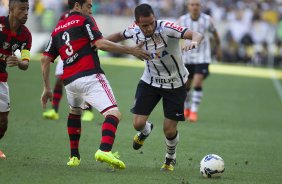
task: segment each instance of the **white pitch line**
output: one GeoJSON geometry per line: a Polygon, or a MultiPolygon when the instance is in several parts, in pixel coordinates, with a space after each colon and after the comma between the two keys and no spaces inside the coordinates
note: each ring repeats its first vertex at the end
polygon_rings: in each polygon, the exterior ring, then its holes
{"type": "Polygon", "coordinates": [[[282,103],[282,86],[279,80],[278,79],[276,74],[274,70],[273,69],[269,69],[270,74],[272,78],[272,80],[276,89],[277,92],[280,98],[280,99],[282,103]]]}

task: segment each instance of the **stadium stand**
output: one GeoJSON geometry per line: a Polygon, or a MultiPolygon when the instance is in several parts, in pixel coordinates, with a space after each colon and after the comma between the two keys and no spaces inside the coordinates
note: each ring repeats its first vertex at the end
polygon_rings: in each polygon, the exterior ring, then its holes
{"type": "MultiPolygon", "coordinates": [[[[262,65],[269,66],[282,67],[282,0],[262,0],[258,1],[246,0],[204,0],[204,12],[212,16],[219,31],[223,45],[223,62],[242,63],[258,66],[262,65]]],[[[133,18],[133,10],[136,4],[147,3],[149,0],[96,0],[93,7],[94,16],[105,34],[110,34],[109,30],[118,30],[131,22],[133,18]],[[110,25],[109,24],[113,16],[119,16],[119,22],[120,26],[115,23],[110,25]]],[[[31,14],[28,26],[36,36],[44,37],[40,39],[43,40],[47,36],[41,33],[49,33],[54,26],[60,16],[67,8],[67,0],[30,0],[31,6],[31,14]],[[35,20],[39,24],[32,24],[35,20]]],[[[150,3],[153,7],[158,17],[174,20],[186,12],[186,6],[187,0],[150,0],[150,3]]],[[[0,15],[7,15],[7,10],[8,0],[2,0],[0,3],[0,15]]],[[[35,46],[37,53],[42,46],[35,46]]]]}

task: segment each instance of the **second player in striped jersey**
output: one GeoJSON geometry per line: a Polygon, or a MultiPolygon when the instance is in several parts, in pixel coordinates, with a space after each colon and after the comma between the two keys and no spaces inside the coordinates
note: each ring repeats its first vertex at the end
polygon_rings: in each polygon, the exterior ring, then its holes
{"type": "Polygon", "coordinates": [[[135,98],[135,104],[131,111],[134,113],[134,128],[139,132],[134,136],[133,147],[135,149],[139,149],[143,145],[145,140],[149,135],[153,127],[153,126],[148,120],[150,114],[161,99],[163,99],[163,106],[165,118],[163,126],[167,151],[165,158],[165,162],[161,168],[161,170],[173,170],[176,157],[176,146],[179,140],[179,135],[177,131],[177,123],[184,120],[184,103],[186,95],[185,84],[187,81],[189,74],[183,63],[180,50],[179,43],[179,39],[188,39],[192,40],[191,44],[186,48],[189,49],[196,48],[201,40],[201,34],[191,31],[189,28],[180,26],[173,22],[161,20],[156,20],[154,13],[150,5],[146,4],[141,4],[135,8],[135,23],[123,31],[109,36],[108,39],[116,42],[131,38],[137,44],[144,43],[143,49],[150,53],[150,59],[146,61],[145,69],[137,88],[135,98]]]}
{"type": "MultiPolygon", "coordinates": [[[[212,34],[216,43],[216,49],[217,59],[220,60],[221,58],[221,53],[220,40],[217,32],[212,20],[210,16],[201,12],[201,0],[189,0],[188,5],[188,13],[180,17],[178,24],[182,26],[188,26],[191,30],[199,32],[203,35],[203,39],[201,45],[196,49],[194,49],[189,52],[183,52],[183,57],[185,65],[190,72],[189,79],[187,86],[187,96],[185,102],[185,110],[184,112],[185,118],[189,119],[190,122],[197,122],[197,111],[203,95],[203,82],[205,78],[209,75],[209,65],[211,62],[211,52],[210,35],[212,34]],[[190,89],[192,84],[194,88],[193,93],[190,89]]],[[[191,42],[187,39],[185,45],[189,44],[191,42]]]]}

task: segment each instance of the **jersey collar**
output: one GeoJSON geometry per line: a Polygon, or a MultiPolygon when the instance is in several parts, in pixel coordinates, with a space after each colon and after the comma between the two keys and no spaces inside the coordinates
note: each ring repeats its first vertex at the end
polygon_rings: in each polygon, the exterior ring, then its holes
{"type": "Polygon", "coordinates": [[[70,17],[72,15],[83,15],[81,13],[76,11],[73,11],[69,13],[70,17]]]}

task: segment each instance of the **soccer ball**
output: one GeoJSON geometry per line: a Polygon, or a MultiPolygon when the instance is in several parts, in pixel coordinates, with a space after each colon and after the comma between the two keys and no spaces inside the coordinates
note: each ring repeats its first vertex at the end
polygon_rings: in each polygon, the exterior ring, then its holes
{"type": "Polygon", "coordinates": [[[201,160],[200,165],[200,172],[202,176],[207,178],[216,177],[220,177],[224,171],[225,169],[224,164],[224,160],[219,156],[214,154],[210,154],[208,155],[207,155],[201,160]]]}

